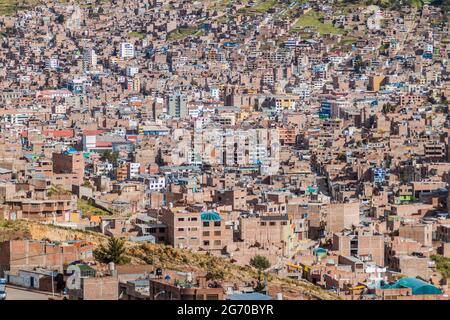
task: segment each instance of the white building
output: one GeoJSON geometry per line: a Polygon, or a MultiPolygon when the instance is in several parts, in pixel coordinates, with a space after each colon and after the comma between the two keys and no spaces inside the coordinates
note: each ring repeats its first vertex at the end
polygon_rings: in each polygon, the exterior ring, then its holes
{"type": "Polygon", "coordinates": [[[165,177],[161,176],[151,176],[148,181],[148,186],[149,190],[154,191],[160,191],[166,187],[166,181],[165,177]]]}
{"type": "Polygon", "coordinates": [[[56,105],[52,107],[52,112],[55,114],[66,114],[67,109],[66,105],[60,104],[56,105]]]}
{"type": "Polygon", "coordinates": [[[139,68],[135,66],[128,66],[126,69],[126,74],[128,77],[132,77],[138,73],[139,72],[139,68]]]}
{"type": "Polygon", "coordinates": [[[128,178],[131,179],[137,178],[140,172],[140,163],[135,163],[131,162],[133,163],[129,163],[128,170],[128,178]]]}
{"type": "Polygon", "coordinates": [[[83,67],[85,71],[91,70],[94,69],[97,64],[97,56],[96,52],[92,49],[87,49],[83,54],[83,67]]]}
{"type": "Polygon", "coordinates": [[[220,89],[217,87],[211,87],[210,89],[210,93],[213,98],[217,100],[221,99],[220,98],[220,89]]]}
{"type": "Polygon", "coordinates": [[[102,175],[106,175],[113,170],[113,164],[108,162],[100,162],[95,165],[94,173],[99,176],[102,175]]]}
{"type": "Polygon", "coordinates": [[[51,58],[46,61],[46,67],[50,69],[57,69],[59,66],[59,60],[56,58],[51,58]]]}
{"type": "Polygon", "coordinates": [[[121,58],[133,58],[134,56],[134,45],[130,43],[121,43],[119,53],[121,58]]]}

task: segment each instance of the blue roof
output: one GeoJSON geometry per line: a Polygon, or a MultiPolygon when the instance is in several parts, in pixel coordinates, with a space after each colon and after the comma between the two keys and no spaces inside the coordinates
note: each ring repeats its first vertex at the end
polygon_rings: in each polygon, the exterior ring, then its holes
{"type": "Polygon", "coordinates": [[[317,247],[319,248],[314,248],[313,250],[314,254],[318,255],[321,254],[326,254],[327,252],[327,250],[321,247],[317,247]]]}
{"type": "Polygon", "coordinates": [[[273,300],[273,298],[267,295],[260,293],[254,292],[252,293],[237,293],[229,294],[227,298],[227,300],[273,300]]]}
{"type": "Polygon", "coordinates": [[[392,284],[383,286],[382,289],[391,289],[408,288],[412,288],[412,295],[433,294],[442,294],[442,291],[438,288],[422,280],[415,278],[410,278],[406,277],[408,278],[403,278],[392,284]]]}
{"type": "Polygon", "coordinates": [[[222,220],[222,219],[218,213],[213,211],[206,211],[201,213],[201,220],[206,221],[218,221],[222,220]]]}

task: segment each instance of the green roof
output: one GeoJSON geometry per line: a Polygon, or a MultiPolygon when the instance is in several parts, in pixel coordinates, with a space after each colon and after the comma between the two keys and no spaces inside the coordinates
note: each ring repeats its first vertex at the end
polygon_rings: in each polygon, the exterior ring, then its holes
{"type": "Polygon", "coordinates": [[[222,219],[218,213],[213,211],[206,211],[201,213],[201,220],[204,221],[218,221],[222,220],[222,219]]]}
{"type": "Polygon", "coordinates": [[[438,288],[422,280],[415,278],[410,278],[406,277],[408,278],[403,278],[392,284],[383,286],[382,289],[391,289],[408,288],[412,288],[412,295],[435,294],[442,294],[442,291],[438,288]]]}

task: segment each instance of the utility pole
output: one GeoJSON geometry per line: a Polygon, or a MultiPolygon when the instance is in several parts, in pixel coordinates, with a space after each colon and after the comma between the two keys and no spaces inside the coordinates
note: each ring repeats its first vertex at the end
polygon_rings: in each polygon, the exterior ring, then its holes
{"type": "Polygon", "coordinates": [[[55,296],[54,287],[54,272],[52,269],[51,273],[51,277],[52,281],[51,279],[52,285],[52,294],[53,298],[55,296]]]}

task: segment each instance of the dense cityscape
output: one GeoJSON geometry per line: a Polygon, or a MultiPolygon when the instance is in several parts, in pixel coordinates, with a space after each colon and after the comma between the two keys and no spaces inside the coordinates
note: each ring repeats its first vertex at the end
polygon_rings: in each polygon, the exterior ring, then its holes
{"type": "Polygon", "coordinates": [[[0,0],[0,300],[448,300],[450,271],[450,115],[450,64],[449,1],[445,0],[221,0],[199,1],[177,0],[65,0],[41,2],[32,0],[0,0]]]}

